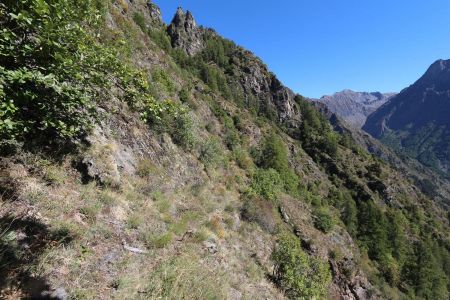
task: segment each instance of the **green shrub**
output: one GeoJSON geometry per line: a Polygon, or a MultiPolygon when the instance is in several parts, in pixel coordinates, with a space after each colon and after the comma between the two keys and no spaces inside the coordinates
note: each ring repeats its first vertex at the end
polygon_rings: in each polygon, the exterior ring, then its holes
{"type": "Polygon", "coordinates": [[[327,233],[332,229],[334,225],[334,221],[332,216],[328,209],[324,208],[318,208],[314,213],[314,226],[318,229],[326,233],[327,233]]]}
{"type": "Polygon", "coordinates": [[[181,89],[178,95],[181,102],[184,103],[193,109],[197,109],[198,105],[197,104],[192,98],[190,94],[190,92],[188,88],[185,87],[181,89]]]}
{"type": "Polygon", "coordinates": [[[232,150],[236,147],[240,145],[240,138],[239,133],[235,127],[234,120],[227,115],[225,114],[220,114],[219,116],[225,128],[225,140],[224,138],[225,143],[230,150],[232,150]]]}
{"type": "Polygon", "coordinates": [[[283,188],[283,182],[279,173],[275,170],[270,168],[268,169],[258,169],[253,176],[251,185],[250,189],[250,193],[253,194],[259,195],[266,199],[274,201],[282,190],[283,188]]]}
{"type": "Polygon", "coordinates": [[[328,287],[331,282],[331,275],[328,264],[319,260],[318,258],[309,257],[302,249],[300,241],[295,236],[284,234],[279,239],[276,248],[272,254],[272,258],[275,263],[274,276],[278,285],[285,291],[288,296],[294,299],[304,299],[321,298],[325,296],[328,290],[328,287]]]}
{"type": "Polygon", "coordinates": [[[139,12],[134,12],[133,15],[133,19],[136,24],[140,27],[143,32],[147,32],[146,21],[143,15],[139,12]]]}
{"type": "Polygon", "coordinates": [[[202,146],[199,159],[207,166],[211,166],[216,165],[222,160],[222,149],[221,149],[219,140],[216,138],[211,138],[205,142],[202,146]]]}
{"type": "Polygon", "coordinates": [[[288,155],[287,150],[282,140],[276,133],[271,133],[263,139],[261,147],[261,155],[258,161],[258,166],[265,168],[272,168],[280,172],[288,168],[288,155]]]}
{"type": "Polygon", "coordinates": [[[171,77],[164,69],[160,68],[155,68],[152,72],[152,80],[161,88],[168,93],[171,94],[175,93],[176,89],[175,83],[171,77]]]}
{"type": "MultiPolygon", "coordinates": [[[[166,51],[166,52],[170,52],[172,48],[170,39],[166,31],[162,29],[154,28],[153,28],[148,32],[149,36],[153,42],[162,49],[166,51]]],[[[179,49],[177,49],[181,51],[183,50],[179,49]]]]}
{"type": "Polygon", "coordinates": [[[175,119],[175,123],[170,133],[175,143],[181,146],[186,150],[192,150],[195,144],[194,128],[194,124],[191,117],[187,113],[179,115],[175,119]]]}
{"type": "Polygon", "coordinates": [[[246,150],[243,149],[239,147],[240,148],[235,148],[232,153],[233,155],[233,157],[239,167],[245,170],[247,170],[251,169],[253,165],[253,161],[252,160],[249,156],[246,150]]]}

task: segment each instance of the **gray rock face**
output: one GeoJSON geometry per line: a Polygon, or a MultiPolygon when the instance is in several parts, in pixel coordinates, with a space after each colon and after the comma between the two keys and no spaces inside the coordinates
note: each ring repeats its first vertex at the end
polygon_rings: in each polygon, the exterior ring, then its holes
{"type": "Polygon", "coordinates": [[[147,7],[148,9],[149,15],[153,24],[159,26],[163,24],[162,15],[159,7],[153,3],[151,2],[153,1],[149,0],[147,3],[147,7]]]}
{"type": "Polygon", "coordinates": [[[389,100],[396,93],[386,93],[374,92],[370,93],[366,92],[356,92],[347,89],[329,96],[324,96],[317,100],[323,103],[334,113],[345,120],[351,125],[357,128],[361,128],[364,124],[368,116],[378,108],[389,100]]]}
{"type": "Polygon", "coordinates": [[[279,121],[293,127],[298,126],[300,121],[300,115],[296,107],[294,99],[295,95],[293,91],[283,85],[274,74],[269,71],[267,67],[262,61],[249,51],[239,48],[236,52],[232,62],[236,67],[234,75],[237,80],[237,84],[241,86],[246,97],[246,102],[256,101],[266,112],[270,111],[274,112],[279,121]]]}
{"type": "Polygon", "coordinates": [[[185,50],[188,55],[192,56],[199,52],[203,47],[203,42],[202,37],[203,33],[202,29],[198,27],[192,14],[188,10],[185,14],[181,7],[179,7],[171,23],[168,27],[167,32],[171,38],[172,46],[178,48],[185,50]]]}

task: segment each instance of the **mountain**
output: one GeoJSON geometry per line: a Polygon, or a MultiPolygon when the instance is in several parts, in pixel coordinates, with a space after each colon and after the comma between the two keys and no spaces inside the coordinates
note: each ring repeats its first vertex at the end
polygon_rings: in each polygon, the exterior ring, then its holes
{"type": "Polygon", "coordinates": [[[330,110],[335,113],[346,121],[351,125],[357,128],[361,128],[364,124],[368,115],[372,113],[391,98],[396,93],[364,92],[356,92],[347,89],[329,96],[324,96],[317,100],[327,105],[330,110]]]}
{"type": "Polygon", "coordinates": [[[450,175],[450,60],[439,60],[432,64],[422,77],[413,84],[395,96],[368,117],[363,129],[375,137],[406,155],[416,158],[422,163],[448,175],[450,175]]]}
{"type": "Polygon", "coordinates": [[[425,171],[415,179],[394,163],[399,157],[385,151],[382,145],[348,125],[322,103],[310,101],[285,86],[257,56],[210,29],[197,24],[192,13],[178,9],[171,23],[164,24],[158,7],[152,2],[135,0],[21,1],[8,0],[0,6],[0,228],[0,298],[17,299],[347,299],[448,299],[450,250],[448,214],[440,202],[447,191],[425,171]],[[431,182],[427,192],[418,184],[431,182]],[[383,161],[366,150],[379,154],[383,161]]]}
{"type": "Polygon", "coordinates": [[[345,136],[349,136],[358,146],[387,163],[414,183],[422,192],[430,197],[446,210],[450,209],[450,179],[436,172],[431,168],[424,165],[415,159],[405,155],[401,155],[393,149],[374,138],[363,130],[350,125],[346,121],[335,114],[324,104],[319,101],[315,101],[316,107],[330,122],[335,130],[345,136]]]}

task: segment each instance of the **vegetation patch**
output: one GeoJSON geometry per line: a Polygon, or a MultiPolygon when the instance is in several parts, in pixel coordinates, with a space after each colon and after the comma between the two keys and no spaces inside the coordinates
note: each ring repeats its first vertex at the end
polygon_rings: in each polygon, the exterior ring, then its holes
{"type": "Polygon", "coordinates": [[[328,287],[331,282],[331,275],[328,264],[319,260],[318,258],[310,257],[302,250],[301,243],[295,236],[284,234],[279,239],[276,247],[272,255],[275,264],[274,277],[277,283],[286,293],[291,299],[303,299],[320,298],[325,297],[328,291],[328,287]]]}

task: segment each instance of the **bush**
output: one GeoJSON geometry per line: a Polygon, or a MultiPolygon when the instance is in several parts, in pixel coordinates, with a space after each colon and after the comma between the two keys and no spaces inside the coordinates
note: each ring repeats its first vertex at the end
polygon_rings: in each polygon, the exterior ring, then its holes
{"type": "Polygon", "coordinates": [[[175,143],[181,146],[186,150],[192,150],[195,144],[194,127],[193,121],[187,113],[179,115],[175,118],[175,122],[174,126],[170,129],[170,133],[175,143]]]}
{"type": "Polygon", "coordinates": [[[171,42],[169,37],[165,30],[161,29],[154,28],[150,30],[148,34],[152,41],[156,43],[156,45],[167,52],[170,52],[172,48],[171,42]]]}
{"type": "Polygon", "coordinates": [[[146,23],[144,16],[139,12],[135,12],[134,14],[133,12],[133,19],[136,24],[140,27],[143,32],[147,32],[147,28],[145,23],[146,23]]]}
{"type": "Polygon", "coordinates": [[[261,149],[261,155],[258,161],[258,166],[265,168],[273,168],[279,172],[284,170],[288,168],[288,155],[287,150],[282,140],[279,136],[274,133],[267,135],[262,142],[261,149]]]}
{"type": "Polygon", "coordinates": [[[333,218],[329,211],[328,210],[324,208],[320,208],[315,211],[314,216],[314,226],[325,233],[327,233],[333,228],[334,224],[333,218]]]}
{"type": "Polygon", "coordinates": [[[253,162],[249,156],[246,150],[243,149],[239,147],[240,148],[235,148],[232,153],[234,159],[240,168],[247,170],[251,169],[253,165],[253,162]]]}
{"type": "Polygon", "coordinates": [[[207,166],[217,165],[221,160],[222,158],[222,150],[220,146],[220,142],[215,138],[211,138],[202,146],[200,156],[200,160],[207,166]]]}
{"type": "Polygon", "coordinates": [[[275,201],[277,197],[283,188],[283,182],[279,173],[275,170],[270,168],[268,169],[258,169],[254,175],[252,181],[250,189],[250,193],[253,194],[259,195],[264,198],[268,200],[275,201]]]}
{"type": "Polygon", "coordinates": [[[331,274],[328,265],[317,258],[311,258],[302,250],[300,241],[294,236],[285,234],[279,238],[276,248],[272,254],[272,258],[275,262],[274,275],[277,283],[286,293],[290,297],[296,299],[302,299],[321,298],[325,296],[328,290],[328,287],[331,282],[331,274]]]}
{"type": "Polygon", "coordinates": [[[171,94],[175,93],[176,89],[175,83],[171,77],[164,69],[160,68],[157,68],[152,71],[152,80],[161,88],[168,93],[171,94]]]}

